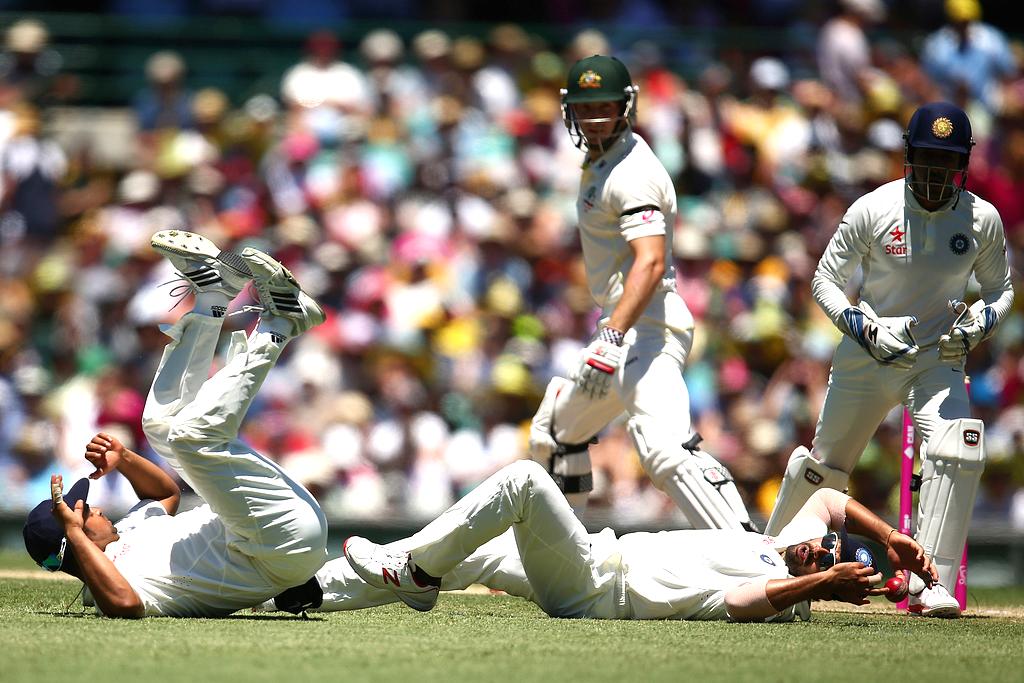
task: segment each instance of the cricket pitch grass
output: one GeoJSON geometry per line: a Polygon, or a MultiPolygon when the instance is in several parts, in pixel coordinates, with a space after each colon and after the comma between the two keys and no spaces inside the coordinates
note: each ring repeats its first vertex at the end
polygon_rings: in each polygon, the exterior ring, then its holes
{"type": "Polygon", "coordinates": [[[1024,588],[971,590],[968,614],[960,620],[931,620],[897,615],[893,606],[883,600],[862,609],[831,603],[817,603],[811,623],[743,624],[688,622],[625,622],[550,619],[528,601],[491,594],[443,594],[434,610],[422,615],[400,604],[362,611],[312,615],[308,620],[282,613],[241,613],[226,619],[183,619],[107,620],[84,611],[75,597],[79,583],[53,579],[14,552],[0,552],[0,679],[5,683],[64,681],[256,682],[373,681],[424,683],[435,681],[584,681],[682,681],[686,683],[798,681],[908,681],[1024,681],[1024,588]]]}

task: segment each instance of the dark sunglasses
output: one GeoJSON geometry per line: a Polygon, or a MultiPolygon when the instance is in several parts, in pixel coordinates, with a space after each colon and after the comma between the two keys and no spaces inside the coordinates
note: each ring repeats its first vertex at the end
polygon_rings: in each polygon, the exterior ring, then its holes
{"type": "Polygon", "coordinates": [[[827,570],[839,562],[838,552],[839,536],[837,532],[832,532],[823,537],[821,541],[821,547],[829,551],[829,554],[822,557],[818,562],[818,566],[820,570],[827,570]]]}

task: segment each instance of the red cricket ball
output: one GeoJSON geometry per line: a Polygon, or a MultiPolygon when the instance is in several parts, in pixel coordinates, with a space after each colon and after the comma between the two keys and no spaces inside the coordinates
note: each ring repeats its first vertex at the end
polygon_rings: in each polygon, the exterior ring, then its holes
{"type": "Polygon", "coordinates": [[[898,602],[902,600],[907,596],[908,588],[908,583],[901,574],[890,578],[884,583],[889,592],[884,595],[890,602],[898,602]]]}

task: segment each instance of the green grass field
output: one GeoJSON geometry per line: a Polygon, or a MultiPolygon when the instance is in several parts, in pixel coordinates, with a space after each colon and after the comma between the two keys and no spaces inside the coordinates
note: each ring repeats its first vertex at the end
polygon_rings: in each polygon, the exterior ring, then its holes
{"type": "Polygon", "coordinates": [[[910,680],[923,682],[972,680],[1024,681],[1024,588],[972,591],[969,616],[953,622],[899,617],[886,602],[857,613],[817,609],[811,623],[777,624],[740,624],[685,622],[617,622],[551,619],[525,600],[489,595],[443,595],[434,611],[422,615],[399,604],[366,611],[313,615],[308,621],[291,615],[242,613],[226,619],[115,621],[84,614],[79,602],[64,613],[79,584],[38,578],[11,578],[11,570],[32,569],[24,554],[0,553],[0,642],[4,648],[0,678],[4,683],[107,680],[212,681],[406,681],[659,681],[816,681],[910,680]]]}

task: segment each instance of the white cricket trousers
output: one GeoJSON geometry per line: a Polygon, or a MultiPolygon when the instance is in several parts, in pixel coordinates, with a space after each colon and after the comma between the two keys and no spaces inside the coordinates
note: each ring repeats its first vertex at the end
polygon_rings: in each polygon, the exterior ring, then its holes
{"type": "Polygon", "coordinates": [[[490,477],[419,532],[393,545],[408,548],[416,565],[431,575],[441,577],[450,573],[477,549],[512,528],[523,570],[533,594],[516,585],[510,586],[513,593],[531,599],[550,616],[573,617],[617,618],[626,614],[617,554],[610,558],[596,557],[591,546],[591,538],[546,470],[535,461],[523,460],[509,465],[490,477]]]}
{"type": "Polygon", "coordinates": [[[233,333],[226,363],[212,378],[209,374],[223,320],[190,312],[164,332],[172,339],[165,348],[144,410],[143,425],[150,444],[217,514],[227,530],[230,547],[252,560],[253,566],[272,583],[284,589],[306,582],[326,561],[327,521],[316,500],[302,485],[290,478],[279,466],[238,439],[238,431],[251,402],[284,347],[267,332],[254,332],[247,340],[243,332],[233,333]]]}
{"type": "Polygon", "coordinates": [[[971,416],[963,366],[940,362],[935,348],[928,349],[920,354],[913,368],[904,371],[879,364],[851,339],[844,336],[835,353],[826,395],[816,428],[813,449],[817,458],[830,467],[851,473],[869,441],[882,421],[892,408],[904,404],[910,409],[920,440],[928,440],[939,424],[948,421],[971,416]]]}

